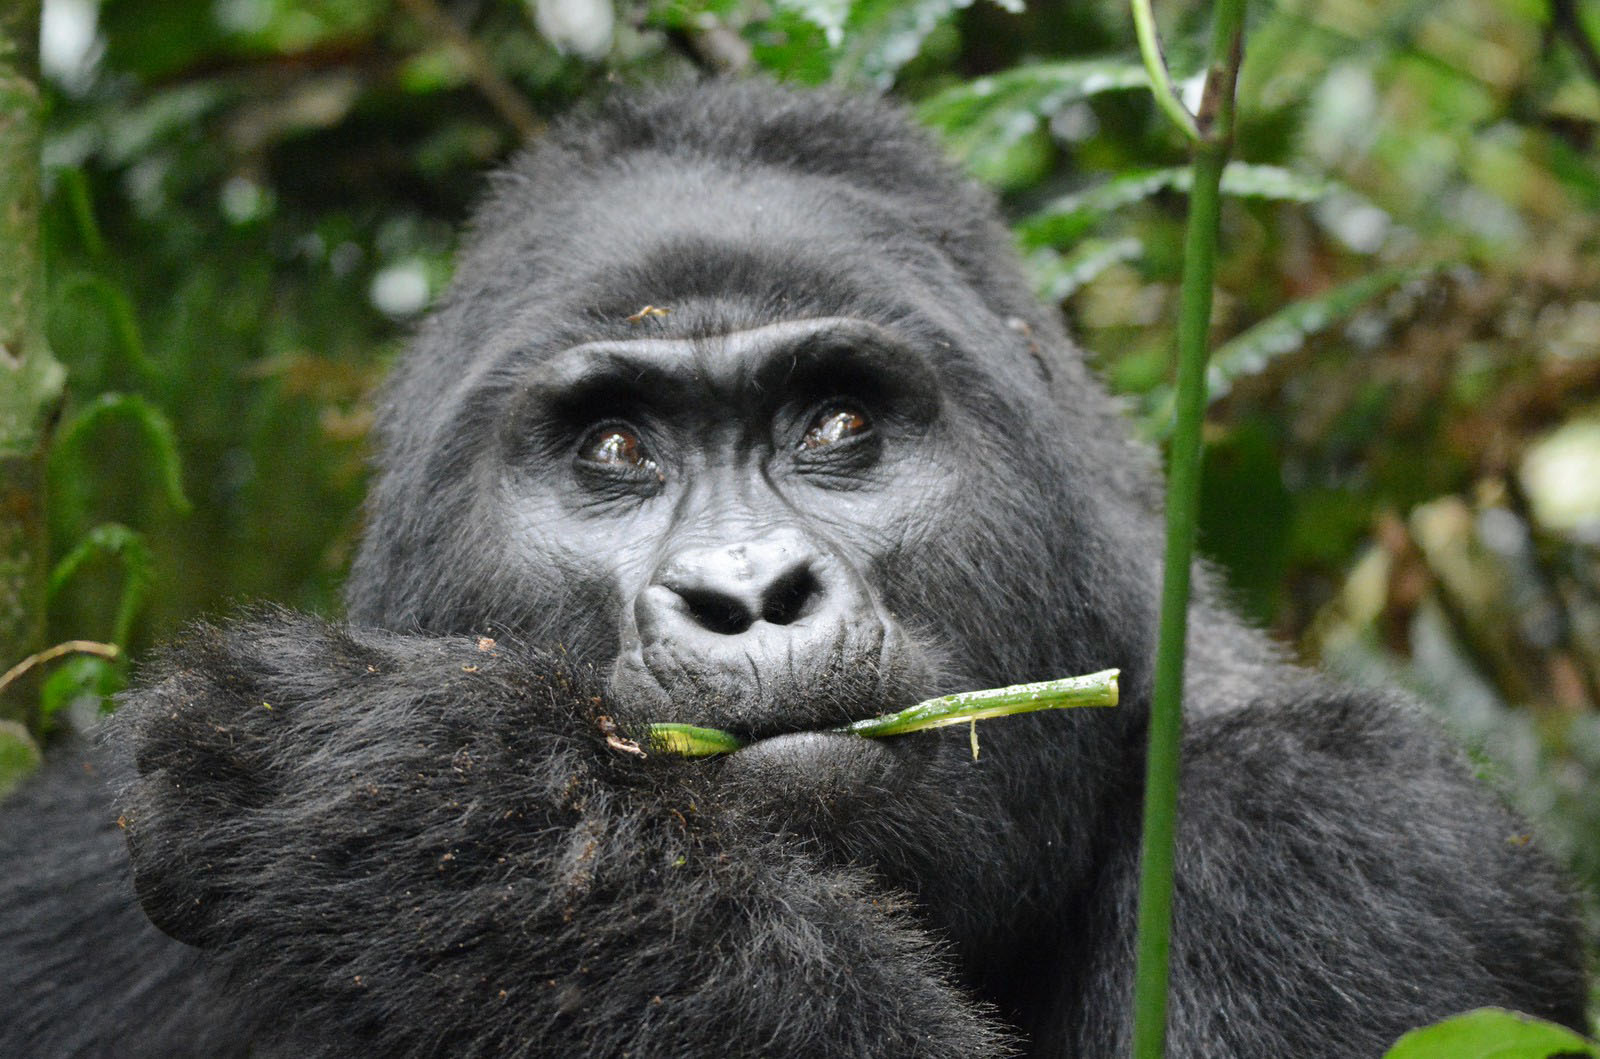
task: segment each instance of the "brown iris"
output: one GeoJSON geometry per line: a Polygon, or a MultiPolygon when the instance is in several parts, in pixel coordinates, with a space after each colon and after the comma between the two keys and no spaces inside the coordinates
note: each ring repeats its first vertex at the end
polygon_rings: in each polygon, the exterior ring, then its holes
{"type": "Polygon", "coordinates": [[[581,452],[582,458],[591,462],[623,468],[655,469],[655,464],[648,454],[636,433],[624,427],[614,426],[603,428],[595,432],[586,443],[581,452]]]}
{"type": "Polygon", "coordinates": [[[864,413],[847,406],[832,406],[819,413],[808,428],[800,443],[802,449],[813,450],[825,447],[864,433],[869,429],[870,423],[864,413]]]}

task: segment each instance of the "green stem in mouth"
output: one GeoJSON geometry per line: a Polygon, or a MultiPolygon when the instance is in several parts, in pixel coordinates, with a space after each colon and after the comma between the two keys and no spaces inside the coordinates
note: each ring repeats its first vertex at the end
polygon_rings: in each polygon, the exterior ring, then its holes
{"type": "MultiPolygon", "coordinates": [[[[874,738],[906,734],[917,731],[1042,710],[1067,708],[1116,706],[1118,699],[1118,669],[1110,669],[1089,675],[999,688],[964,692],[934,698],[890,714],[854,722],[828,731],[874,738]]],[[[700,757],[732,752],[745,744],[737,736],[720,729],[674,723],[650,724],[647,738],[655,750],[687,757],[700,757]]]]}
{"type": "Polygon", "coordinates": [[[732,733],[720,729],[675,723],[655,723],[648,726],[648,738],[652,749],[685,757],[701,757],[733,752],[746,744],[732,733]]]}

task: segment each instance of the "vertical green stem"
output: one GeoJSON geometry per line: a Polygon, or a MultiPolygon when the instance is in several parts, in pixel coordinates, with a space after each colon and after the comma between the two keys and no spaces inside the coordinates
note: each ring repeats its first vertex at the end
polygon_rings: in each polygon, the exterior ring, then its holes
{"type": "Polygon", "coordinates": [[[1148,738],[1141,868],[1133,1054],[1140,1059],[1158,1059],[1163,1055],[1181,728],[1181,701],[1192,551],[1197,517],[1200,452],[1199,429],[1205,406],[1205,325],[1209,323],[1222,153],[1207,149],[1197,158],[1185,250],[1176,427],[1171,448],[1166,511],[1166,543],[1157,658],[1148,738]]]}
{"type": "Polygon", "coordinates": [[[1151,0],[1132,0],[1131,7],[1141,57],[1149,78],[1153,99],[1161,110],[1192,140],[1199,140],[1200,133],[1193,117],[1184,106],[1165,60],[1160,42],[1151,0]]]}
{"type": "Polygon", "coordinates": [[[1132,1054],[1138,1059],[1159,1059],[1164,1055],[1179,775],[1183,673],[1192,557],[1198,510],[1201,428],[1206,402],[1205,372],[1219,222],[1221,177],[1231,148],[1234,88],[1241,56],[1244,0],[1219,0],[1216,7],[1210,65],[1201,109],[1194,123],[1199,130],[1185,244],[1178,336],[1177,418],[1171,445],[1166,507],[1166,549],[1157,654],[1149,730],[1142,844],[1132,1054]]]}
{"type": "MultiPolygon", "coordinates": [[[[39,239],[40,201],[39,178],[42,110],[37,79],[37,47],[40,9],[37,0],[8,0],[0,5],[0,670],[38,648],[43,636],[47,563],[43,498],[43,458],[51,417],[58,406],[64,374],[44,343],[42,323],[42,264],[39,239]]],[[[16,685],[6,698],[17,705],[3,712],[16,713],[31,700],[31,686],[16,685]]]]}

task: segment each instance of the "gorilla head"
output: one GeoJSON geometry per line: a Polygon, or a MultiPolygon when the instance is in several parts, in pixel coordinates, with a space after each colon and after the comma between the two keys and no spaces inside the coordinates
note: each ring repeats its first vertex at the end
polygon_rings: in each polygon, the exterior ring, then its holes
{"type": "MultiPolygon", "coordinates": [[[[661,640],[734,679],[713,681],[715,719],[747,729],[802,726],[748,700],[756,659],[778,660],[831,625],[854,644],[869,626],[912,622],[914,640],[977,681],[1005,681],[1143,656],[1150,579],[1139,549],[1149,541],[1150,478],[1096,384],[1027,291],[985,198],[955,180],[897,115],[877,106],[746,83],[615,104],[601,117],[569,122],[498,181],[452,288],[393,381],[382,413],[382,475],[371,502],[372,522],[350,586],[351,617],[390,626],[461,632],[492,620],[600,662],[661,640]]],[[[806,671],[830,652],[802,648],[797,678],[816,689],[806,671]]]]}
{"type": "Polygon", "coordinates": [[[381,475],[349,596],[358,621],[435,632],[481,632],[486,623],[565,650],[611,675],[611,693],[643,719],[716,725],[757,741],[721,767],[800,815],[806,807],[876,825],[831,836],[921,892],[939,878],[970,894],[972,866],[1068,888],[1080,865],[1039,862],[1082,859],[1100,793],[1142,718],[1154,590],[1148,468],[1078,359],[1027,292],[985,199],[934,161],[925,141],[885,108],[747,83],[612,105],[601,118],[571,122],[500,178],[449,293],[393,382],[383,409],[381,475]],[[1113,714],[1006,723],[984,733],[998,762],[1005,746],[1050,745],[974,782],[965,733],[898,746],[803,732],[900,707],[933,694],[1110,668],[1124,669],[1124,706],[1113,714]],[[1049,824],[1075,835],[1061,842],[1015,823],[1042,799],[1072,807],[1049,824]],[[954,848],[970,866],[928,862],[954,848]]]}

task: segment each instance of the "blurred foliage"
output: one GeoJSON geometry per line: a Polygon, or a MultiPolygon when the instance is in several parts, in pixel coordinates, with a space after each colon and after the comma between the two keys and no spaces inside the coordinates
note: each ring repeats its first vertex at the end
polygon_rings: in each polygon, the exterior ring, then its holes
{"type": "MultiPolygon", "coordinates": [[[[1029,268],[1154,440],[1165,434],[1186,149],[1149,103],[1122,2],[1002,4],[941,0],[47,0],[44,52],[52,106],[46,150],[52,343],[71,373],[67,425],[51,468],[53,549],[51,634],[146,646],[187,619],[254,596],[332,612],[357,528],[373,388],[411,322],[447,279],[456,231],[490,170],[528,130],[611,81],[646,82],[708,70],[759,70],[794,81],[894,91],[1003,199],[1029,268]]],[[[1362,679],[1403,680],[1437,706],[1590,882],[1600,887],[1600,64],[1600,7],[1558,0],[1280,0],[1253,4],[1235,165],[1228,175],[1217,302],[1202,537],[1244,610],[1303,653],[1362,679]]],[[[35,728],[121,679],[112,664],[91,657],[58,670],[35,728]]],[[[1205,18],[1201,6],[1160,11],[1174,70],[1192,75],[1205,18]]]]}

